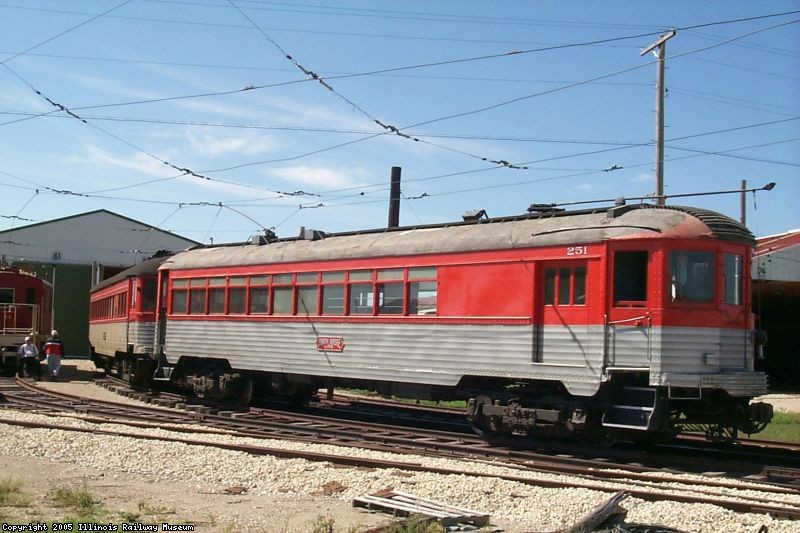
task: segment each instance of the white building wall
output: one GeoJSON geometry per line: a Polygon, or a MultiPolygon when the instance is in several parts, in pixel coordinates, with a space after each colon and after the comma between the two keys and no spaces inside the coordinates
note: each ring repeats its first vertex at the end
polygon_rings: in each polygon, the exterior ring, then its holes
{"type": "Polygon", "coordinates": [[[88,264],[95,262],[107,266],[122,267],[136,264],[161,249],[179,251],[193,245],[193,241],[174,235],[105,210],[100,210],[79,215],[7,230],[0,232],[0,254],[6,257],[6,262],[22,260],[47,263],[88,264]]]}
{"type": "Polygon", "coordinates": [[[754,280],[784,281],[789,282],[800,282],[800,245],[796,245],[769,253],[753,258],[752,275],[754,280]]]}

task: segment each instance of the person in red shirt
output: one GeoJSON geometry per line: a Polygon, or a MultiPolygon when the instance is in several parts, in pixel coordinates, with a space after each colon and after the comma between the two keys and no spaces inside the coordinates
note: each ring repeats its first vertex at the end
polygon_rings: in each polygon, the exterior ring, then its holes
{"type": "Polygon", "coordinates": [[[50,338],[48,338],[44,345],[43,352],[45,355],[47,360],[48,372],[51,380],[57,381],[61,366],[61,359],[64,353],[64,347],[63,342],[59,339],[57,330],[52,330],[50,338]]]}

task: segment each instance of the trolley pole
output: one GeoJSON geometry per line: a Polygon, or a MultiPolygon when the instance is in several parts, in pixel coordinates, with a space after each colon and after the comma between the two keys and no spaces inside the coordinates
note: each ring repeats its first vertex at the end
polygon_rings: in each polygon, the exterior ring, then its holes
{"type": "Polygon", "coordinates": [[[676,30],[673,29],[663,35],[652,44],[641,51],[640,57],[653,50],[657,59],[656,100],[656,152],[655,156],[656,170],[656,180],[655,197],[657,205],[665,205],[664,191],[663,170],[663,131],[664,127],[663,123],[664,117],[664,76],[666,49],[665,47],[666,41],[676,34],[676,30]]]}

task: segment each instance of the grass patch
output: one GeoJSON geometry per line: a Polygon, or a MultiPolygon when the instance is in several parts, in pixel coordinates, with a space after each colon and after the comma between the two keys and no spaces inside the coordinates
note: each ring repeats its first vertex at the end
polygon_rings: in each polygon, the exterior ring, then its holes
{"type": "Polygon", "coordinates": [[[9,477],[0,481],[0,506],[23,506],[29,503],[28,499],[21,490],[22,484],[21,480],[9,477]]]}
{"type": "Polygon", "coordinates": [[[773,419],[762,432],[753,435],[753,438],[759,439],[793,443],[800,443],[800,414],[780,411],[775,410],[773,419]]]}
{"type": "Polygon", "coordinates": [[[386,531],[389,533],[445,533],[445,528],[436,522],[424,517],[414,515],[399,522],[392,524],[386,531]]]}
{"type": "Polygon", "coordinates": [[[75,521],[84,522],[95,521],[101,518],[105,513],[101,502],[95,499],[85,485],[79,489],[65,488],[60,488],[56,491],[54,499],[57,505],[71,509],[78,516],[68,517],[67,521],[75,521]]]}

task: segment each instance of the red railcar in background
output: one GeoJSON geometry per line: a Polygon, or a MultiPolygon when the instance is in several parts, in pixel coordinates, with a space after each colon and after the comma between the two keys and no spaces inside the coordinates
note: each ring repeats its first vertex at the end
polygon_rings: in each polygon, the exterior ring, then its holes
{"type": "Polygon", "coordinates": [[[37,344],[48,335],[52,327],[52,309],[53,289],[51,284],[33,274],[14,267],[0,267],[0,355],[4,371],[12,371],[16,366],[17,349],[24,341],[26,336],[32,336],[37,344]]]}
{"type": "Polygon", "coordinates": [[[157,269],[166,257],[157,257],[143,262],[120,273],[100,283],[90,290],[89,338],[91,347],[92,359],[97,367],[113,370],[125,378],[152,373],[155,324],[156,280],[157,269]],[[143,363],[146,367],[136,371],[143,363]]]}

